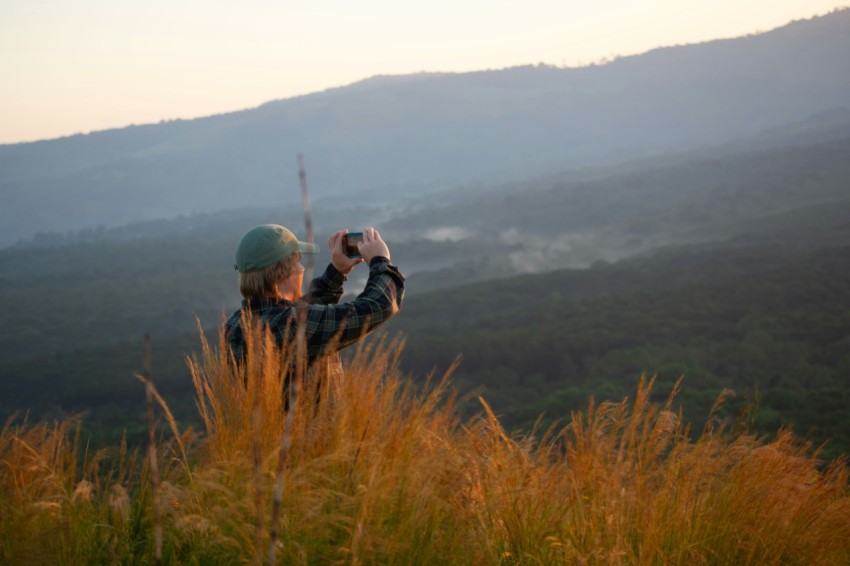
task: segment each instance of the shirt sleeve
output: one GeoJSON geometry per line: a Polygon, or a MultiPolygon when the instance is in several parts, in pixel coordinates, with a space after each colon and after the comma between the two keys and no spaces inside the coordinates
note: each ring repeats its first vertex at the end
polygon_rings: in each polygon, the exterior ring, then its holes
{"type": "Polygon", "coordinates": [[[307,305],[307,328],[308,354],[312,359],[352,344],[388,320],[400,310],[403,301],[405,276],[384,257],[376,257],[370,263],[370,272],[364,291],[352,301],[340,304],[320,304],[316,302],[307,305]]]}
{"type": "Polygon", "coordinates": [[[323,274],[315,278],[311,281],[307,295],[304,297],[304,301],[311,304],[319,304],[324,305],[337,304],[343,295],[343,283],[348,279],[331,264],[329,264],[323,274]]]}

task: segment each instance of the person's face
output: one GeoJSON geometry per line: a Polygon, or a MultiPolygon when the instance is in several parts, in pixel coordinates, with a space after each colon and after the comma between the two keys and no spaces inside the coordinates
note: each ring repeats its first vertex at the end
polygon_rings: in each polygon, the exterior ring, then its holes
{"type": "Polygon", "coordinates": [[[304,266],[299,261],[294,267],[288,278],[283,283],[281,287],[281,291],[284,298],[290,300],[296,300],[302,297],[302,293],[303,279],[305,270],[304,266]]]}

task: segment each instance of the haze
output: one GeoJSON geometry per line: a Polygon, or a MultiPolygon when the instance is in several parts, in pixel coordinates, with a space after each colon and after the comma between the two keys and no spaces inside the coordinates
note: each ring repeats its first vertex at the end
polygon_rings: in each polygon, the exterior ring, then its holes
{"type": "Polygon", "coordinates": [[[684,44],[763,31],[793,20],[826,13],[843,4],[829,0],[720,0],[713,2],[658,0],[637,3],[619,0],[596,4],[539,0],[515,2],[473,0],[460,3],[441,0],[416,5],[379,0],[355,3],[332,0],[296,3],[254,0],[238,3],[189,0],[176,4],[160,0],[146,2],[78,0],[1,1],[0,29],[0,143],[14,143],[176,118],[191,118],[256,106],[270,100],[291,97],[343,85],[374,75],[440,71],[459,72],[540,63],[563,66],[579,66],[664,45],[684,44]]]}

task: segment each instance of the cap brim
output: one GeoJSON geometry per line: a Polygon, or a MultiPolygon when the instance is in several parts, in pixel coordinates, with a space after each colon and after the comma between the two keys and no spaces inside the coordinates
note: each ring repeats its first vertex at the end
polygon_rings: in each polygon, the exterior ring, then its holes
{"type": "Polygon", "coordinates": [[[320,249],[318,245],[314,243],[310,243],[298,241],[298,251],[303,254],[315,254],[319,253],[320,249]]]}

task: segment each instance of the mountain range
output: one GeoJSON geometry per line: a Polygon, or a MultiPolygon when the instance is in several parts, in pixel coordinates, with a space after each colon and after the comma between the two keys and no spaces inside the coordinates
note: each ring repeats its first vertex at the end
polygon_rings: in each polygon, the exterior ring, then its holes
{"type": "Polygon", "coordinates": [[[69,231],[251,206],[284,208],[298,202],[295,154],[306,154],[311,191],[319,206],[342,207],[365,203],[394,205],[467,184],[491,185],[583,167],[603,166],[760,136],[850,107],[850,10],[842,10],[756,35],[691,45],[668,47],[583,68],[560,68],[540,65],[457,74],[441,73],[374,77],[348,86],[266,104],[253,109],[192,120],[177,120],[31,143],[0,146],[0,246],[41,233],[69,231]]]}

